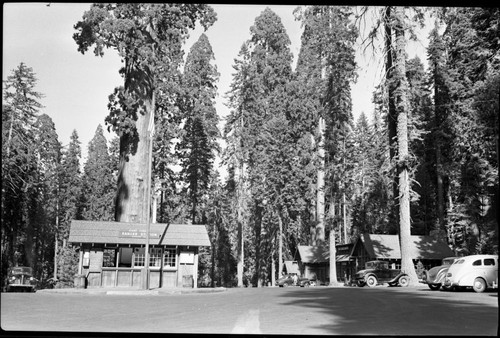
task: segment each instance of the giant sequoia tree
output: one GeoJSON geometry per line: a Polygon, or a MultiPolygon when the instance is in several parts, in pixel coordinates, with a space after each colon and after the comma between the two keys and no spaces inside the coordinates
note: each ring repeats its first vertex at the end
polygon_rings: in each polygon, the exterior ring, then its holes
{"type": "Polygon", "coordinates": [[[21,63],[3,83],[2,130],[2,206],[1,210],[2,232],[2,268],[22,264],[31,266],[35,265],[33,254],[35,245],[33,238],[35,233],[36,219],[37,184],[39,180],[37,141],[38,130],[36,124],[39,111],[42,107],[40,99],[44,96],[35,90],[37,80],[33,69],[21,63]]]}
{"type": "MultiPolygon", "coordinates": [[[[267,7],[256,19],[254,25],[250,28],[251,38],[242,46],[239,59],[234,67],[236,71],[229,98],[232,110],[225,127],[225,134],[228,141],[228,151],[238,169],[237,174],[239,197],[240,246],[238,250],[242,250],[243,230],[243,223],[250,223],[253,245],[255,249],[255,276],[257,285],[261,286],[265,278],[274,279],[274,252],[278,251],[278,264],[281,268],[282,258],[280,254],[283,232],[283,218],[286,213],[284,183],[289,175],[292,163],[288,157],[294,153],[287,150],[294,148],[287,146],[289,126],[286,116],[286,85],[290,81],[292,56],[289,49],[290,41],[278,16],[267,7]],[[243,221],[244,209],[253,216],[243,221]],[[272,246],[273,238],[278,238],[278,245],[272,246]],[[273,262],[271,268],[269,273],[269,262],[273,262]]],[[[242,255],[240,254],[239,284],[242,277],[242,255]]]]}
{"type": "Polygon", "coordinates": [[[210,175],[218,146],[217,139],[221,136],[217,126],[219,119],[215,107],[215,98],[217,94],[216,83],[219,75],[216,67],[213,63],[214,57],[210,43],[206,35],[202,34],[198,40],[192,46],[187,58],[183,76],[182,87],[184,92],[180,100],[180,108],[183,118],[184,125],[180,141],[176,146],[178,155],[180,159],[182,168],[181,175],[186,184],[187,194],[191,210],[190,214],[192,223],[196,224],[201,219],[197,213],[197,208],[203,197],[207,193],[210,175]]]}
{"type": "Polygon", "coordinates": [[[156,101],[167,108],[172,84],[175,80],[173,76],[182,61],[182,46],[188,34],[188,29],[193,29],[197,20],[207,29],[215,20],[215,14],[210,6],[195,4],[147,4],[137,3],[115,4],[104,4],[98,3],[91,6],[90,10],[84,13],[83,19],[74,26],[79,31],[73,35],[79,49],[83,54],[94,45],[95,56],[103,56],[105,48],[112,48],[117,50],[124,63],[124,67],[120,71],[124,78],[124,86],[116,89],[110,97],[109,109],[110,113],[106,120],[107,124],[120,136],[120,164],[115,212],[115,221],[145,222],[147,213],[148,197],[147,165],[149,160],[148,133],[148,123],[155,116],[156,101]]]}
{"type": "MultiPolygon", "coordinates": [[[[316,178],[316,212],[314,225],[311,229],[312,245],[321,245],[325,240],[325,193],[330,192],[330,216],[334,217],[334,206],[333,191],[340,187],[340,195],[345,194],[345,177],[337,175],[340,166],[345,167],[342,162],[336,161],[340,152],[344,150],[348,127],[352,120],[352,108],[350,90],[350,85],[355,79],[354,43],[357,37],[357,28],[350,23],[352,12],[349,7],[320,6],[312,6],[297,12],[298,19],[302,20],[304,28],[297,69],[298,76],[305,89],[308,106],[308,112],[313,122],[314,129],[308,129],[312,137],[317,155],[316,160],[317,173],[316,178]],[[335,184],[325,184],[330,181],[335,184]]],[[[330,277],[333,284],[336,280],[334,250],[331,250],[332,258],[330,268],[330,277]]],[[[330,249],[335,247],[335,236],[331,235],[330,249]]],[[[334,231],[332,226],[329,231],[334,231]]]]}
{"type": "Polygon", "coordinates": [[[89,220],[96,220],[109,221],[114,219],[114,209],[113,200],[116,193],[116,183],[114,180],[112,170],[113,166],[111,158],[108,152],[107,141],[104,136],[102,126],[98,125],[95,134],[88,146],[88,155],[84,167],[82,183],[82,218],[89,220]]]}

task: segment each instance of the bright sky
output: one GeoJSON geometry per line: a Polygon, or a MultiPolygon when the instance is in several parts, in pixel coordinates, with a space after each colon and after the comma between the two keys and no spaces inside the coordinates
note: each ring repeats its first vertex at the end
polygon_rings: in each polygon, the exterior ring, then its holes
{"type": "MultiPolygon", "coordinates": [[[[3,22],[3,54],[2,77],[3,81],[22,62],[32,68],[38,79],[37,91],[46,95],[41,101],[45,107],[41,112],[48,114],[54,121],[59,139],[64,145],[68,144],[73,130],[77,131],[82,147],[83,157],[86,157],[88,144],[94,135],[99,123],[105,128],[104,118],[108,113],[107,107],[108,99],[114,88],[122,84],[123,80],[118,73],[121,63],[115,50],[106,50],[104,57],[96,57],[91,50],[84,55],[77,51],[77,46],[72,37],[75,32],[73,26],[81,19],[84,12],[90,8],[89,3],[46,3],[4,3],[3,22]]],[[[291,50],[296,61],[300,46],[301,24],[293,18],[293,10],[298,6],[268,5],[213,5],[218,17],[214,25],[206,32],[213,49],[220,78],[218,85],[219,93],[216,106],[219,116],[224,117],[229,113],[225,104],[224,94],[228,91],[232,78],[234,60],[237,56],[241,46],[250,36],[250,29],[256,18],[266,7],[270,7],[281,19],[291,40],[291,50]]],[[[383,67],[380,61],[381,53],[377,50],[374,57],[370,51],[364,56],[358,53],[357,58],[359,79],[352,87],[353,105],[353,113],[356,118],[362,110],[369,116],[372,111],[371,101],[373,89],[378,83],[383,67]]],[[[410,58],[418,54],[425,65],[425,42],[409,43],[408,53],[410,58]]],[[[203,29],[195,29],[185,47],[186,55],[193,43],[198,39],[203,29]]],[[[423,42],[428,35],[427,30],[419,36],[423,42]]],[[[113,134],[104,133],[109,141],[113,134]]]]}

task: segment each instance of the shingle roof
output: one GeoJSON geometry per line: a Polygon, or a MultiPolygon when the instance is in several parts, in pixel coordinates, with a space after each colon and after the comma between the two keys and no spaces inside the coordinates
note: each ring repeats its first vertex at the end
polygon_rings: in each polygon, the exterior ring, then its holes
{"type": "MultiPolygon", "coordinates": [[[[72,220],[70,229],[69,242],[76,243],[97,243],[120,244],[145,244],[145,240],[146,224],[121,222],[72,220]]],[[[155,245],[210,246],[210,242],[205,225],[179,224],[166,224],[154,223],[150,225],[150,244],[155,245]]]]}
{"type": "MultiPolygon", "coordinates": [[[[391,259],[401,259],[399,240],[398,235],[362,234],[359,238],[363,243],[370,257],[374,258],[391,259]]],[[[441,259],[445,257],[454,256],[453,252],[445,242],[436,240],[429,236],[420,236],[412,235],[411,237],[413,244],[411,248],[411,255],[412,259],[441,259]]]]}
{"type": "MultiPolygon", "coordinates": [[[[370,257],[374,259],[401,259],[399,240],[397,235],[362,234],[358,240],[362,242],[370,257]]],[[[429,236],[418,236],[411,236],[413,244],[411,251],[411,255],[412,259],[440,259],[447,257],[454,256],[453,252],[446,243],[436,240],[429,236]]],[[[329,249],[325,246],[298,246],[301,261],[304,263],[320,263],[329,262],[329,249]]],[[[349,260],[349,255],[337,254],[336,259],[337,262],[349,260]]]]}
{"type": "Polygon", "coordinates": [[[300,255],[301,261],[304,263],[318,263],[329,262],[329,248],[321,246],[298,246],[298,250],[300,255]]]}

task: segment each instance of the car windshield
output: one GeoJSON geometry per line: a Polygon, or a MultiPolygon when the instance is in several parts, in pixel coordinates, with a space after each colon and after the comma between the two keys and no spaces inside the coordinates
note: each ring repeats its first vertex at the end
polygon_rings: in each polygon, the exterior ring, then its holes
{"type": "Polygon", "coordinates": [[[32,268],[30,267],[16,267],[11,270],[11,274],[15,275],[16,274],[27,274],[31,275],[32,273],[32,268]]]}

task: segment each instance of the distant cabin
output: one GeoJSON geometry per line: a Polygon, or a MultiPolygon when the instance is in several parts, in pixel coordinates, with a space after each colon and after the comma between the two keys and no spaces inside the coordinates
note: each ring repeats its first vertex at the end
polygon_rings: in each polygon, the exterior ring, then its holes
{"type": "MultiPolygon", "coordinates": [[[[339,282],[352,279],[355,273],[362,268],[367,261],[376,260],[384,260],[390,263],[391,268],[398,269],[401,267],[401,255],[398,235],[361,234],[353,243],[336,245],[336,262],[337,278],[339,282]]],[[[298,258],[300,270],[302,275],[309,278],[317,279],[322,282],[329,282],[330,260],[328,246],[298,246],[298,258]]],[[[419,261],[427,268],[434,266],[439,265],[443,258],[455,256],[453,252],[450,248],[444,241],[438,240],[430,236],[419,236],[413,235],[411,238],[413,244],[411,250],[412,259],[415,265],[419,261]]]]}
{"type": "MultiPolygon", "coordinates": [[[[69,242],[79,248],[79,254],[78,273],[86,276],[88,288],[111,287],[126,287],[141,288],[141,272],[145,265],[146,224],[122,222],[90,221],[73,220],[70,227],[69,242]]],[[[198,281],[198,272],[199,248],[203,246],[211,246],[205,225],[181,224],[166,224],[150,223],[149,242],[149,288],[197,287],[198,281]]]]}

